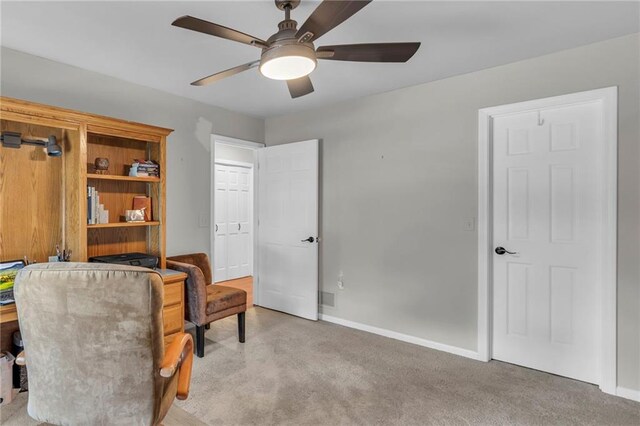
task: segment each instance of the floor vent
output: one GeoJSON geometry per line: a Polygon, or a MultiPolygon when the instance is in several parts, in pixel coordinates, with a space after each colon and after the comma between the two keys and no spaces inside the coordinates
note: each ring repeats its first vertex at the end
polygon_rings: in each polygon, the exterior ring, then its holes
{"type": "Polygon", "coordinates": [[[333,293],[321,291],[319,293],[319,304],[327,306],[334,307],[335,305],[335,294],[333,293]]]}

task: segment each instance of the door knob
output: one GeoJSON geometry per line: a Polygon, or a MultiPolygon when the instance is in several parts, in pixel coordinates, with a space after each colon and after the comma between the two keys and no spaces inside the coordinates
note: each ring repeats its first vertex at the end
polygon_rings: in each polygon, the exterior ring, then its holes
{"type": "Polygon", "coordinates": [[[512,252],[507,250],[502,247],[498,247],[496,248],[495,249],[495,253],[499,255],[503,255],[506,253],[514,255],[519,253],[515,252],[512,252]]]}
{"type": "Polygon", "coordinates": [[[300,241],[302,242],[306,242],[313,243],[315,241],[314,237],[309,237],[306,239],[300,241]]]}

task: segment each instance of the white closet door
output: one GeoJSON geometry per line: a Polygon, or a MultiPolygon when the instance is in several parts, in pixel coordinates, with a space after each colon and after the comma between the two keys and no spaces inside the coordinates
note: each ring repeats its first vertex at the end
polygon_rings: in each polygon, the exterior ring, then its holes
{"type": "Polygon", "coordinates": [[[216,164],[215,169],[216,174],[215,209],[215,222],[214,281],[218,282],[253,275],[253,248],[252,227],[253,215],[252,188],[253,178],[252,169],[244,167],[216,164]]]}
{"type": "Polygon", "coordinates": [[[252,227],[253,223],[252,216],[253,203],[251,190],[253,178],[251,169],[243,168],[238,167],[238,188],[237,192],[238,196],[238,221],[239,225],[238,236],[239,263],[238,274],[239,277],[249,276],[253,274],[252,267],[253,250],[252,237],[252,227]]]}
{"type": "Polygon", "coordinates": [[[227,216],[227,279],[234,279],[240,277],[240,231],[239,194],[239,172],[237,167],[227,166],[228,174],[228,184],[227,189],[228,193],[227,216]]]}
{"type": "Polygon", "coordinates": [[[213,261],[214,267],[214,278],[215,282],[227,280],[227,216],[228,200],[227,183],[228,171],[226,166],[220,165],[215,165],[215,197],[214,201],[215,215],[215,221],[214,225],[215,231],[215,238],[214,257],[213,261]]]}

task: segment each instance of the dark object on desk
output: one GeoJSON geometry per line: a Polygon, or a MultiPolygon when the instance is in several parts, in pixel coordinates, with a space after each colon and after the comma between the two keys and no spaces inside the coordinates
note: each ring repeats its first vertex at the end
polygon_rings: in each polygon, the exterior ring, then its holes
{"type": "Polygon", "coordinates": [[[47,156],[58,157],[62,155],[62,148],[57,143],[55,135],[49,136],[46,141],[44,140],[22,139],[21,134],[19,133],[6,131],[8,132],[2,132],[1,139],[3,147],[19,149],[22,144],[34,145],[38,146],[47,147],[47,156]]]}
{"type": "Polygon", "coordinates": [[[158,267],[158,257],[143,253],[132,252],[134,253],[114,254],[116,255],[97,256],[89,258],[89,262],[105,263],[126,265],[135,266],[139,266],[154,269],[158,267]]]}
{"type": "Polygon", "coordinates": [[[245,314],[247,306],[247,294],[244,290],[213,284],[210,264],[208,256],[204,253],[167,257],[167,268],[187,273],[186,287],[185,291],[186,297],[185,319],[196,325],[196,353],[201,359],[204,355],[204,339],[205,330],[211,322],[237,314],[239,339],[241,343],[245,343],[245,314]]]}

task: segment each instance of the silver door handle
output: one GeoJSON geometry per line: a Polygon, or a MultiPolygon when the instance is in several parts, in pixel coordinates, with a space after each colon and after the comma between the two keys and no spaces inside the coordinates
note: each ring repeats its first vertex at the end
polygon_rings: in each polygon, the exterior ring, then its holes
{"type": "Polygon", "coordinates": [[[215,224],[215,232],[218,232],[218,224],[215,224]]]}
{"type": "Polygon", "coordinates": [[[241,228],[241,224],[239,223],[238,223],[238,230],[239,232],[241,228]]]}

